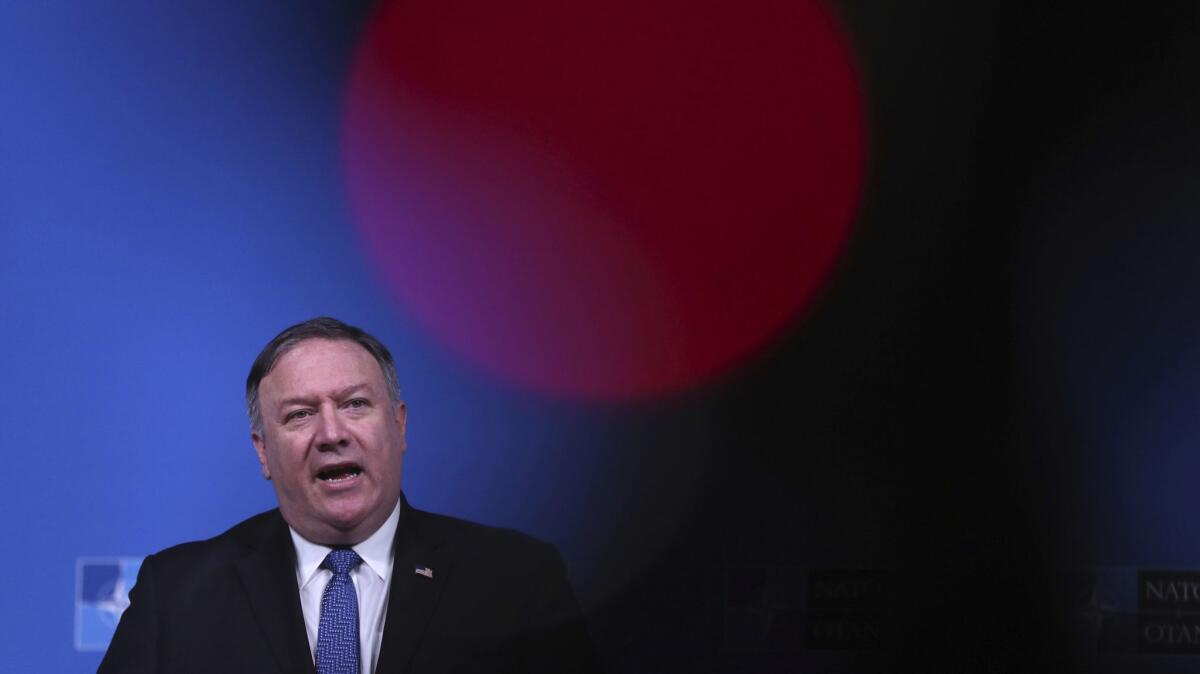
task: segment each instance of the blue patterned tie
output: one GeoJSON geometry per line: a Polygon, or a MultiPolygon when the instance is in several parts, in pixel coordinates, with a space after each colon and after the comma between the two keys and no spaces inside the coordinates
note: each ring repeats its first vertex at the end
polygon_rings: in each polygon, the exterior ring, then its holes
{"type": "Polygon", "coordinates": [[[320,567],[333,571],[333,576],[325,588],[321,604],[316,654],[316,667],[319,674],[360,674],[358,602],[355,589],[349,573],[363,561],[351,548],[332,549],[320,567]]]}

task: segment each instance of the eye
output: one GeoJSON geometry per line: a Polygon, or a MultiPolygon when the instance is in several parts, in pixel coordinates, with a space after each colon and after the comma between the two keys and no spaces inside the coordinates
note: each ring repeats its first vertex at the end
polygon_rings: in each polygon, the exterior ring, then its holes
{"type": "Polygon", "coordinates": [[[347,407],[355,409],[365,407],[369,404],[365,399],[355,399],[349,400],[346,404],[347,407]]]}
{"type": "Polygon", "coordinates": [[[301,409],[300,410],[296,410],[290,413],[285,417],[285,421],[291,421],[306,418],[312,414],[311,410],[301,409]]]}

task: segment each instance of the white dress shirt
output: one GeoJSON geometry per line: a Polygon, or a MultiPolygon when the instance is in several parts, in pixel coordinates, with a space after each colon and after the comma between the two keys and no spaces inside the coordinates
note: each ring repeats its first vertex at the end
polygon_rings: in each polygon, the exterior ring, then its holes
{"type": "MultiPolygon", "coordinates": [[[[360,665],[362,674],[372,674],[378,660],[387,607],[393,561],[393,544],[400,511],[399,500],[391,514],[375,533],[352,548],[364,561],[349,573],[356,589],[359,613],[360,665]]],[[[332,548],[310,542],[289,527],[296,552],[296,572],[302,610],[312,657],[315,663],[322,597],[327,584],[332,577],[332,571],[319,567],[332,548]]]]}

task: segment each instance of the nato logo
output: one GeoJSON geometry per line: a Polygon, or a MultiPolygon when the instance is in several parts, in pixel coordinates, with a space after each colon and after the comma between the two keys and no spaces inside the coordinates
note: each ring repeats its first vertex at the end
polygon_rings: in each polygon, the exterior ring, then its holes
{"type": "Polygon", "coordinates": [[[103,651],[107,649],[121,615],[129,605],[128,592],[134,583],[143,558],[133,557],[117,558],[78,558],[76,569],[75,628],[75,649],[81,651],[103,651]]]}

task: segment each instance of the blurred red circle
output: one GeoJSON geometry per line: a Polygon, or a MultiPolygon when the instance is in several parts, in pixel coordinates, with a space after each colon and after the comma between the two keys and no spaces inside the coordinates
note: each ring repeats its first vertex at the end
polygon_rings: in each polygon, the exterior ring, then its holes
{"type": "Polygon", "coordinates": [[[367,25],[356,53],[345,99],[342,144],[349,199],[369,256],[398,301],[447,345],[493,373],[540,391],[596,399],[620,399],[675,392],[718,375],[768,343],[817,293],[847,239],[861,190],[866,150],[861,97],[849,49],[832,15],[818,0],[749,3],[519,0],[507,2],[384,2],[367,25]]]}

